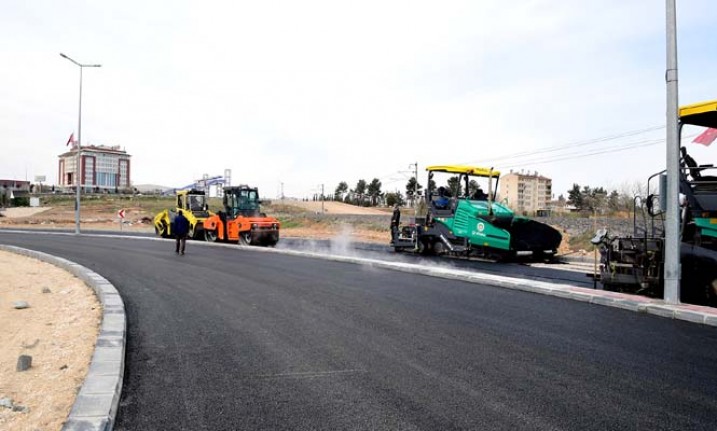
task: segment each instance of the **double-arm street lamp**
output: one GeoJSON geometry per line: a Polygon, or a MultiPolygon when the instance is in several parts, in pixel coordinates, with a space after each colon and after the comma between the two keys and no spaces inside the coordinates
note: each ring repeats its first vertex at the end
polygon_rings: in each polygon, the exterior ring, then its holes
{"type": "Polygon", "coordinates": [[[78,132],[76,148],[77,148],[77,157],[75,173],[76,179],[76,192],[75,215],[75,234],[80,235],[80,192],[82,176],[80,171],[81,167],[81,135],[82,113],[82,80],[83,68],[88,67],[101,67],[101,64],[82,64],[60,52],[60,56],[70,61],[79,67],[80,72],[79,91],[79,103],[78,126],[78,132]]]}

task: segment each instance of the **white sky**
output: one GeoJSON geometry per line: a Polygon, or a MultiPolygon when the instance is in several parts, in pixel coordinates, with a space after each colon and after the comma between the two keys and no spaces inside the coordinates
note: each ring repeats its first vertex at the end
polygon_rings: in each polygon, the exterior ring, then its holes
{"type": "MultiPolygon", "coordinates": [[[[232,182],[256,185],[265,197],[276,197],[283,182],[286,196],[305,197],[324,187],[329,194],[342,179],[353,188],[359,179],[381,179],[384,191],[405,190],[410,163],[419,162],[419,182],[424,183],[427,164],[463,163],[529,170],[553,178],[555,195],[565,194],[573,183],[619,189],[664,168],[665,143],[581,158],[568,157],[663,138],[665,129],[525,158],[507,156],[665,125],[665,1],[652,0],[604,0],[597,2],[567,0],[461,1],[193,1],[37,1],[4,3],[0,7],[0,43],[3,59],[0,69],[0,178],[32,180],[35,175],[46,175],[48,183],[57,182],[57,156],[66,150],[67,138],[77,129],[79,68],[59,56],[60,51],[82,63],[101,63],[102,68],[84,70],[82,143],[123,146],[131,155],[133,183],[182,186],[206,174],[221,175],[226,167],[232,169],[232,182]],[[546,155],[560,160],[546,164],[546,155]]],[[[717,98],[717,3],[713,0],[678,1],[678,49],[681,104],[717,98]]],[[[716,147],[687,144],[698,163],[717,163],[716,147]]]]}

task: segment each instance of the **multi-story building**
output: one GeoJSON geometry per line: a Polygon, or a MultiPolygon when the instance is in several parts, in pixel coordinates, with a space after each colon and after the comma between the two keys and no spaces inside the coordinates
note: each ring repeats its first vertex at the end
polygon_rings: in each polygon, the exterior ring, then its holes
{"type": "Polygon", "coordinates": [[[13,200],[20,197],[25,197],[29,195],[30,187],[30,181],[14,180],[0,179],[0,207],[4,207],[12,204],[13,200]]]}
{"type": "Polygon", "coordinates": [[[88,191],[121,191],[131,187],[130,166],[130,155],[118,146],[83,146],[80,153],[81,165],[79,171],[82,175],[77,175],[77,151],[76,147],[65,153],[59,155],[58,176],[58,184],[65,189],[75,189],[79,177],[81,186],[88,191]]]}
{"type": "Polygon", "coordinates": [[[533,173],[515,172],[511,172],[500,177],[499,196],[500,200],[506,202],[509,207],[517,213],[527,215],[535,215],[540,211],[548,209],[552,196],[552,179],[539,175],[537,171],[533,173]]]}

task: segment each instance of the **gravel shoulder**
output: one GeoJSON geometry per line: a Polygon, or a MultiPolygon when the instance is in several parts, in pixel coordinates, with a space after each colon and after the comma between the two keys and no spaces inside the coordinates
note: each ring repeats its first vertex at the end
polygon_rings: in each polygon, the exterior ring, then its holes
{"type": "Polygon", "coordinates": [[[71,409],[76,395],[86,376],[98,334],[101,312],[101,306],[90,287],[71,274],[50,264],[31,258],[4,251],[0,251],[0,340],[0,400],[5,400],[0,407],[0,430],[45,430],[60,429],[71,409]],[[28,355],[32,357],[32,366],[24,371],[16,371],[19,355],[28,355]],[[13,304],[18,301],[27,301],[28,308],[16,309],[13,304]]]}

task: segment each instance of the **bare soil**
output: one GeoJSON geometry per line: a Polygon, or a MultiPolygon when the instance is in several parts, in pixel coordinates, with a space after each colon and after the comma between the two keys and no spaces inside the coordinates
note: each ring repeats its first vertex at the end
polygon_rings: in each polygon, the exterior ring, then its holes
{"type": "Polygon", "coordinates": [[[388,244],[391,235],[387,232],[350,227],[345,225],[327,225],[323,226],[317,225],[318,226],[301,227],[281,229],[281,235],[285,237],[294,237],[310,239],[330,239],[348,236],[352,242],[377,243],[388,244]]]}
{"type": "MultiPolygon", "coordinates": [[[[75,215],[74,208],[64,207],[44,207],[40,208],[8,208],[0,211],[0,228],[12,228],[31,229],[36,228],[66,230],[75,228],[75,215]]],[[[125,216],[121,224],[114,208],[97,207],[83,207],[81,211],[81,229],[149,233],[155,232],[151,221],[154,215],[139,207],[125,207],[125,216]]],[[[329,239],[341,234],[345,234],[347,230],[344,224],[304,221],[300,227],[281,227],[281,235],[288,237],[301,237],[311,239],[329,239]]],[[[386,212],[372,208],[364,208],[337,202],[324,202],[325,214],[348,215],[386,215],[386,212]]],[[[387,226],[384,232],[358,225],[350,227],[349,234],[353,241],[386,243],[391,239],[387,226]]],[[[309,215],[321,212],[321,202],[287,201],[287,204],[309,215]]]]}
{"type": "MultiPolygon", "coordinates": [[[[75,224],[75,215],[74,208],[64,207],[39,207],[37,208],[6,208],[0,211],[0,228],[15,228],[30,229],[35,228],[64,230],[74,228],[75,224]]],[[[126,231],[135,232],[154,232],[151,220],[152,215],[140,208],[126,208],[125,219],[120,219],[113,208],[97,207],[82,207],[81,212],[81,229],[126,231]]]]}
{"type": "Polygon", "coordinates": [[[83,282],[69,273],[54,266],[35,259],[0,250],[0,347],[0,399],[11,398],[13,408],[0,406],[0,430],[59,430],[67,417],[86,375],[98,334],[101,308],[92,290],[83,282]],[[19,355],[28,355],[32,357],[32,365],[27,371],[16,371],[19,355]],[[14,309],[15,301],[26,301],[30,308],[14,309]]]}
{"type": "Polygon", "coordinates": [[[277,201],[301,208],[314,213],[319,213],[323,210],[325,214],[344,214],[367,215],[383,215],[390,214],[390,210],[385,210],[369,207],[361,207],[347,204],[340,202],[328,201],[324,202],[316,201],[301,201],[287,200],[285,201],[277,201]]]}

